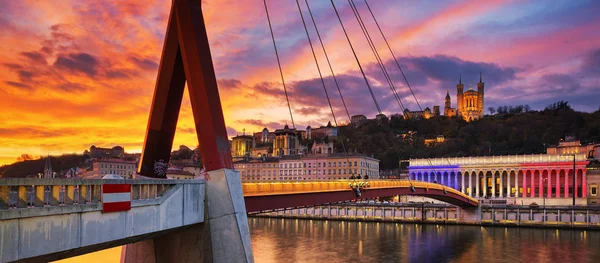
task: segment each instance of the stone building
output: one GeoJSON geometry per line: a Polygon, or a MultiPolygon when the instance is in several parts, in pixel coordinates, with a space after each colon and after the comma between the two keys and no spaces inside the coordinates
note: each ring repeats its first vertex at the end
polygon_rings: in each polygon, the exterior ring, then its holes
{"type": "Polygon", "coordinates": [[[367,122],[367,117],[364,115],[353,115],[351,118],[351,122],[352,124],[357,126],[362,124],[366,122],[367,122]]]}
{"type": "Polygon", "coordinates": [[[286,124],[283,129],[279,129],[275,130],[276,137],[273,142],[273,152],[274,156],[294,155],[300,153],[302,146],[298,137],[297,130],[293,128],[289,128],[286,124]]]}
{"type": "Polygon", "coordinates": [[[451,98],[449,94],[449,90],[447,90],[447,93],[445,99],[444,115],[448,117],[455,117],[457,114],[456,108],[452,108],[451,105],[451,98]]]}
{"type": "Polygon", "coordinates": [[[122,158],[126,155],[125,154],[124,148],[120,146],[116,146],[112,148],[105,148],[97,147],[94,145],[92,145],[89,150],[84,151],[84,154],[88,154],[91,158],[95,158],[99,159],[104,158],[122,158]]]}
{"type": "Polygon", "coordinates": [[[138,163],[134,161],[127,161],[120,159],[100,159],[102,160],[97,160],[92,163],[92,171],[88,171],[85,176],[87,178],[101,178],[105,175],[110,174],[122,176],[124,178],[132,178],[136,173],[138,163]]]}
{"type": "MultiPolygon", "coordinates": [[[[480,79],[477,84],[477,91],[473,90],[471,86],[468,91],[464,91],[464,85],[462,82],[462,76],[459,77],[459,84],[457,84],[457,108],[452,108],[451,97],[448,89],[445,99],[444,115],[448,117],[454,117],[458,116],[462,118],[466,121],[471,121],[483,117],[484,113],[484,83],[482,80],[482,76],[480,73],[480,79]]],[[[422,111],[410,111],[407,109],[404,110],[404,119],[428,119],[435,116],[439,116],[439,106],[435,105],[433,108],[433,112],[427,107],[422,111]]]]}
{"type": "Polygon", "coordinates": [[[303,136],[307,139],[311,139],[316,136],[319,137],[324,137],[326,136],[330,138],[334,138],[338,136],[338,128],[333,126],[330,121],[326,126],[321,126],[318,128],[312,128],[309,125],[306,129],[306,136],[303,136]]]}
{"type": "Polygon", "coordinates": [[[273,180],[279,180],[278,175],[278,167],[279,159],[277,158],[267,157],[266,156],[259,158],[248,158],[234,162],[234,169],[240,172],[241,180],[266,180],[268,181],[273,180]]]}
{"type": "Polygon", "coordinates": [[[468,91],[464,92],[464,83],[463,85],[461,77],[457,86],[457,115],[462,118],[466,121],[470,121],[478,119],[484,116],[484,83],[480,72],[480,79],[477,85],[477,91],[473,90],[471,85],[468,91]]]}
{"type": "Polygon", "coordinates": [[[261,132],[257,132],[253,133],[254,141],[255,145],[263,144],[272,143],[276,135],[274,132],[269,132],[269,131],[265,126],[261,132]]]}
{"type": "Polygon", "coordinates": [[[250,155],[251,153],[252,148],[253,144],[253,137],[248,135],[238,135],[233,138],[232,141],[231,147],[232,157],[241,157],[250,155]]]}

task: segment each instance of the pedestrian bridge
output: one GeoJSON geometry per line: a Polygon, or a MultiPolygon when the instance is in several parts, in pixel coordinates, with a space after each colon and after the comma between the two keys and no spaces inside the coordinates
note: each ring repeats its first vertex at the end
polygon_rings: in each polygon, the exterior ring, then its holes
{"type": "Polygon", "coordinates": [[[247,182],[242,184],[247,212],[265,211],[284,208],[309,206],[346,201],[357,199],[366,199],[389,196],[404,195],[411,195],[428,197],[462,207],[474,207],[478,205],[477,200],[449,187],[434,183],[403,180],[338,180],[336,181],[310,181],[288,182],[247,182]],[[354,188],[360,188],[360,197],[358,197],[354,188]]]}
{"type": "MultiPolygon", "coordinates": [[[[167,239],[161,241],[161,236],[205,222],[205,199],[208,189],[205,180],[159,180],[155,179],[133,180],[44,179],[18,179],[6,178],[0,180],[0,262],[24,261],[31,262],[44,262],[62,259],[121,245],[152,239],[157,247],[167,239]],[[103,212],[102,186],[108,184],[131,184],[131,210],[109,213],[103,212]]],[[[257,212],[317,205],[357,199],[357,191],[350,187],[360,188],[360,199],[399,195],[413,195],[426,196],[464,207],[477,206],[478,201],[453,189],[437,184],[412,181],[413,191],[410,182],[399,180],[341,181],[284,182],[249,182],[240,184],[244,192],[245,208],[239,220],[245,219],[245,212],[257,212]]],[[[244,205],[234,201],[233,210],[242,212],[244,205]]],[[[208,208],[210,213],[218,217],[220,208],[208,208]]],[[[222,231],[230,227],[224,222],[222,231]]]]}

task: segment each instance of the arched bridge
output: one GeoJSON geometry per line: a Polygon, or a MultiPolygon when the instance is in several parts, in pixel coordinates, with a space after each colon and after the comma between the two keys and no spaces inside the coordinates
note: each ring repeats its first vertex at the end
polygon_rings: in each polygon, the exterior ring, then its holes
{"type": "Polygon", "coordinates": [[[368,186],[360,188],[360,197],[356,197],[356,192],[349,185],[353,183],[365,183],[365,181],[358,181],[341,180],[337,181],[281,182],[268,182],[242,183],[247,213],[293,207],[312,206],[321,204],[360,199],[365,199],[389,196],[402,195],[411,195],[428,197],[463,207],[474,207],[478,205],[477,200],[452,188],[438,184],[418,181],[398,180],[368,180],[368,186]]]}
{"type": "MultiPolygon", "coordinates": [[[[75,179],[0,179],[0,242],[0,262],[5,262],[25,260],[35,262],[47,262],[130,243],[153,239],[154,244],[160,245],[164,240],[160,237],[191,227],[201,226],[206,220],[205,205],[209,214],[219,214],[220,207],[211,207],[205,197],[219,198],[219,191],[209,185],[223,181],[218,176],[208,182],[201,180],[97,180],[75,179]],[[130,208],[115,212],[108,212],[106,185],[128,185],[125,195],[130,208]]],[[[463,207],[478,206],[478,201],[449,187],[432,183],[413,181],[411,191],[411,182],[402,180],[335,181],[285,182],[258,182],[242,183],[237,179],[226,182],[243,190],[245,205],[238,199],[232,203],[237,214],[244,219],[246,212],[257,212],[277,209],[317,205],[343,201],[399,195],[414,195],[430,197],[463,207]],[[349,184],[362,183],[359,198],[349,184]]],[[[242,197],[239,192],[232,195],[242,197]]],[[[240,175],[233,173],[233,178],[240,175]]]]}

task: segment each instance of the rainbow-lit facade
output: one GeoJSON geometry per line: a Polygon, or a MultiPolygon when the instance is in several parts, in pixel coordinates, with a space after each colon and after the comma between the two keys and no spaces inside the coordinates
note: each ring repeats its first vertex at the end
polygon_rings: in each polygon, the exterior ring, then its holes
{"type": "Polygon", "coordinates": [[[586,198],[589,186],[586,181],[586,166],[588,162],[586,153],[575,153],[571,155],[543,154],[499,156],[460,157],[425,159],[411,159],[409,169],[410,178],[415,180],[440,183],[460,191],[473,197],[483,199],[503,199],[510,203],[541,202],[550,204],[563,205],[571,204],[573,195],[575,194],[577,204],[586,204],[586,198]],[[573,171],[573,155],[575,159],[575,175],[573,171]],[[575,176],[575,187],[573,187],[573,176],[575,176]]]}

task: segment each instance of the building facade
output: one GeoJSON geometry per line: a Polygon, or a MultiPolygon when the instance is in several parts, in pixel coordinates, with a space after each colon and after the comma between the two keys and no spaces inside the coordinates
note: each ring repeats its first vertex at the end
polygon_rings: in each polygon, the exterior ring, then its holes
{"type": "Polygon", "coordinates": [[[279,180],[278,173],[279,170],[278,167],[279,160],[277,158],[264,157],[255,159],[248,158],[234,162],[234,169],[240,172],[241,179],[244,180],[279,180]]]}
{"type": "Polygon", "coordinates": [[[351,116],[351,124],[355,125],[357,126],[362,124],[366,122],[367,122],[367,117],[364,115],[355,115],[351,116]]]}
{"type": "MultiPolygon", "coordinates": [[[[448,117],[453,117],[458,116],[462,118],[466,121],[472,121],[483,117],[484,113],[484,83],[480,72],[480,79],[477,84],[477,91],[473,90],[471,86],[468,91],[464,91],[464,85],[462,82],[462,76],[459,77],[459,82],[457,85],[457,108],[452,108],[451,97],[448,89],[444,102],[444,115],[448,117]]],[[[421,111],[410,111],[407,109],[404,110],[404,119],[428,119],[435,116],[439,116],[439,106],[433,106],[434,108],[433,113],[428,107],[421,111]]]]}
{"type": "Polygon", "coordinates": [[[168,168],[166,172],[166,177],[169,179],[185,180],[189,180],[194,179],[194,178],[196,175],[188,171],[185,171],[181,169],[175,168],[168,168]]]}
{"type": "Polygon", "coordinates": [[[404,110],[404,119],[428,119],[434,116],[429,107],[427,107],[422,111],[410,111],[407,109],[404,110]]]}
{"type": "Polygon", "coordinates": [[[510,203],[519,203],[523,201],[563,205],[570,205],[574,193],[578,204],[584,204],[587,195],[586,168],[588,162],[585,154],[575,154],[575,174],[573,170],[573,156],[550,155],[544,154],[534,154],[532,155],[491,156],[423,159],[411,159],[409,169],[410,178],[415,180],[439,183],[456,189],[470,196],[477,198],[488,198],[503,199],[510,203]],[[572,185],[575,178],[575,186],[572,185]]]}
{"type": "Polygon", "coordinates": [[[137,166],[137,162],[133,161],[127,161],[119,159],[100,159],[102,160],[97,160],[92,163],[92,171],[86,173],[86,178],[102,178],[104,175],[111,174],[122,176],[124,178],[132,178],[136,174],[137,166]]]}
{"type": "Polygon", "coordinates": [[[366,175],[373,180],[379,178],[379,160],[359,154],[353,153],[349,153],[347,157],[345,154],[311,154],[307,156],[299,155],[288,155],[278,158],[269,158],[247,159],[234,162],[234,166],[235,170],[239,171],[242,180],[279,180],[290,181],[313,180],[327,180],[348,179],[352,176],[359,176],[364,179],[366,175]]]}
{"type": "Polygon", "coordinates": [[[251,153],[253,145],[253,137],[248,135],[238,135],[233,138],[232,141],[231,147],[232,157],[236,157],[249,156],[251,153]]]}
{"type": "Polygon", "coordinates": [[[457,116],[457,113],[456,108],[452,108],[451,102],[451,98],[449,94],[449,90],[447,90],[447,93],[445,99],[444,115],[448,117],[453,117],[457,116]]]}
{"type": "Polygon", "coordinates": [[[477,91],[473,90],[471,85],[468,91],[464,92],[464,86],[462,83],[461,77],[457,86],[457,112],[458,116],[463,118],[466,121],[470,121],[478,119],[483,117],[484,113],[484,83],[480,72],[480,79],[477,85],[477,91]]]}
{"type": "Polygon", "coordinates": [[[290,129],[288,125],[285,125],[283,129],[277,129],[275,132],[276,136],[273,142],[273,152],[274,156],[279,156],[300,154],[301,150],[301,144],[297,134],[297,132],[295,128],[290,129]]]}
{"type": "Polygon", "coordinates": [[[255,132],[253,135],[255,144],[263,144],[272,143],[275,137],[276,136],[274,132],[269,132],[269,131],[266,127],[260,132],[255,132]]]}
{"type": "Polygon", "coordinates": [[[84,154],[88,154],[91,158],[95,158],[99,159],[104,158],[122,158],[126,155],[125,154],[124,148],[120,146],[116,146],[112,148],[105,148],[97,147],[94,145],[92,145],[89,150],[84,151],[84,154]]]}
{"type": "Polygon", "coordinates": [[[314,137],[323,137],[336,138],[338,135],[338,128],[333,126],[332,126],[331,122],[328,122],[326,126],[321,126],[318,128],[312,128],[309,125],[306,129],[306,134],[305,138],[310,139],[314,137]]]}
{"type": "Polygon", "coordinates": [[[594,149],[600,147],[600,143],[592,143],[584,145],[579,141],[571,137],[567,137],[565,140],[561,140],[558,145],[551,145],[546,148],[546,153],[554,155],[579,154],[588,154],[592,153],[592,157],[596,158],[596,159],[600,158],[600,151],[594,149]]]}

